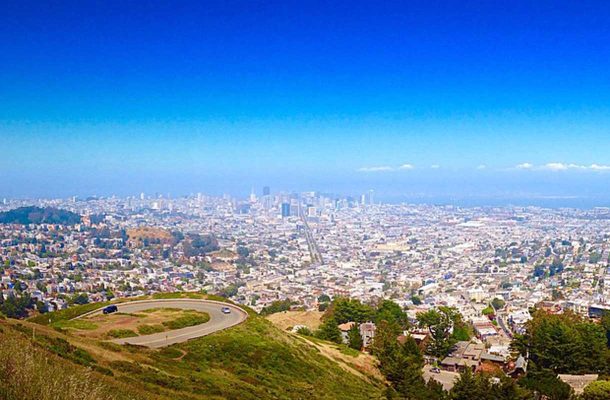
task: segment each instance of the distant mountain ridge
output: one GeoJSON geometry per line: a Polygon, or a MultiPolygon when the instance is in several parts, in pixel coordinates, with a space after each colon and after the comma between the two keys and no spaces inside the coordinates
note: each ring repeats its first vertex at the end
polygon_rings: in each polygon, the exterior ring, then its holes
{"type": "Polygon", "coordinates": [[[25,225],[30,224],[48,224],[71,225],[77,224],[81,222],[81,216],[75,213],[66,210],[50,207],[43,208],[34,206],[26,206],[0,213],[0,223],[7,224],[21,224],[25,225]]]}

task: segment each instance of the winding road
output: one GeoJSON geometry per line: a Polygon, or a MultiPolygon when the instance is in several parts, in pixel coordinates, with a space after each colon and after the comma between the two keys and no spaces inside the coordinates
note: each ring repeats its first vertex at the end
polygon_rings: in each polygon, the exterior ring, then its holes
{"type": "MultiPolygon", "coordinates": [[[[163,347],[204,336],[226,329],[244,322],[248,316],[246,312],[239,307],[226,303],[207,300],[185,299],[159,299],[157,300],[143,300],[116,304],[119,312],[128,313],[134,313],[153,308],[177,308],[207,312],[210,316],[210,320],[204,324],[148,335],[116,339],[110,341],[119,344],[129,344],[157,348],[163,347]],[[220,310],[224,307],[228,307],[232,312],[226,315],[220,310]]],[[[76,318],[83,318],[103,313],[103,307],[94,311],[82,315],[76,318]]]]}

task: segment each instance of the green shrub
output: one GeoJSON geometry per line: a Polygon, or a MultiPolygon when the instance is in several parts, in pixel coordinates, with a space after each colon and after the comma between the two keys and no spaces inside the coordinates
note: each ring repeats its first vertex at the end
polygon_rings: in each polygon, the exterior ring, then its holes
{"type": "Polygon", "coordinates": [[[170,329],[179,329],[183,328],[202,324],[208,322],[210,318],[209,314],[203,312],[191,311],[186,311],[183,315],[173,320],[163,322],[163,325],[170,329]]]}
{"type": "Polygon", "coordinates": [[[113,329],[115,330],[111,330],[106,334],[110,337],[115,338],[125,338],[138,336],[133,330],[125,329],[113,329]]]}
{"type": "Polygon", "coordinates": [[[143,335],[147,335],[161,332],[165,331],[165,327],[163,325],[159,324],[145,324],[143,325],[139,325],[137,328],[139,334],[143,335]]]}
{"type": "Polygon", "coordinates": [[[100,302],[98,303],[92,303],[70,307],[70,308],[50,313],[38,315],[29,319],[30,322],[32,322],[43,325],[48,325],[58,321],[65,320],[70,320],[87,313],[98,309],[104,307],[111,302],[100,302]]]}
{"type": "Polygon", "coordinates": [[[123,348],[124,347],[115,343],[104,341],[100,341],[99,343],[98,341],[99,346],[107,350],[109,350],[115,352],[122,352],[123,348]]]}
{"type": "Polygon", "coordinates": [[[62,330],[68,329],[87,330],[93,330],[99,327],[93,322],[82,319],[76,319],[74,320],[60,320],[52,323],[51,326],[54,328],[62,330]]]}
{"type": "Polygon", "coordinates": [[[183,310],[180,308],[170,308],[172,307],[161,308],[157,307],[159,308],[153,308],[142,311],[142,313],[151,314],[149,313],[166,312],[178,312],[183,310]]]}

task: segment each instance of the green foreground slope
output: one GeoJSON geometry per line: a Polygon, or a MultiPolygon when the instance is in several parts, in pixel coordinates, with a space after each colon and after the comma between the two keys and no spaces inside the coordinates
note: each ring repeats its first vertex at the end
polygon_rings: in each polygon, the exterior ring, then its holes
{"type": "Polygon", "coordinates": [[[324,356],[314,347],[299,337],[282,331],[263,318],[251,312],[245,323],[222,332],[159,350],[117,345],[80,337],[73,332],[27,322],[0,320],[0,368],[0,398],[7,399],[177,399],[376,399],[381,397],[381,384],[373,379],[364,379],[344,370],[335,362],[324,356]]]}

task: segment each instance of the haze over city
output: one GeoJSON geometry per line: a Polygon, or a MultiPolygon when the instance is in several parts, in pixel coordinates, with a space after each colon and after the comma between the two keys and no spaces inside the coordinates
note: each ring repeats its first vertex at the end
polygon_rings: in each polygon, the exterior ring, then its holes
{"type": "Polygon", "coordinates": [[[479,204],[529,204],[584,207],[608,205],[610,177],[610,53],[608,25],[609,5],[604,2],[487,3],[465,8],[463,2],[389,2],[382,4],[343,2],[328,4],[281,2],[245,3],[229,1],[194,4],[95,2],[77,5],[66,2],[51,4],[6,3],[0,19],[1,70],[0,129],[2,156],[0,160],[0,197],[126,196],[146,192],[179,196],[199,192],[247,196],[252,188],[267,185],[286,191],[312,190],[355,195],[373,189],[380,201],[479,204]]]}
{"type": "Polygon", "coordinates": [[[80,0],[5,0],[0,7],[0,400],[610,400],[610,1],[438,1],[80,0]]]}

